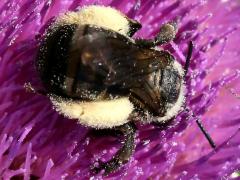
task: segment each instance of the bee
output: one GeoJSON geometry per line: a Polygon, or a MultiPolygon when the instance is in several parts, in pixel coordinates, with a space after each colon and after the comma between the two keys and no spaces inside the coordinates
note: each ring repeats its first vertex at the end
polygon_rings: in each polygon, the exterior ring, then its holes
{"type": "Polygon", "coordinates": [[[111,129],[122,133],[125,138],[122,146],[111,160],[102,163],[94,169],[98,172],[104,169],[106,175],[119,169],[121,165],[127,163],[134,151],[135,147],[134,142],[136,129],[135,122],[149,123],[153,122],[164,123],[169,121],[180,112],[185,100],[185,89],[184,80],[185,74],[188,68],[192,50],[192,44],[184,67],[182,67],[168,51],[155,48],[157,46],[168,43],[173,40],[177,32],[177,24],[174,22],[163,24],[159,32],[155,38],[151,39],[139,39],[131,37],[143,26],[138,22],[129,18],[119,11],[114,8],[94,5],[81,8],[78,12],[68,12],[59,16],[53,24],[48,29],[41,43],[36,60],[36,66],[46,91],[44,95],[48,96],[55,110],[66,117],[77,120],[82,125],[96,129],[111,129]],[[137,118],[140,116],[144,118],[137,118]]]}

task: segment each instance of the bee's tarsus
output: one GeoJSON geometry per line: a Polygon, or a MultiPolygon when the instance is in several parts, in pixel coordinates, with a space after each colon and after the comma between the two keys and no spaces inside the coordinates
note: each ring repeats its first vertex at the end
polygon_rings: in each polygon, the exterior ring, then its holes
{"type": "Polygon", "coordinates": [[[36,93],[36,90],[33,88],[31,83],[29,82],[28,82],[24,84],[24,89],[25,87],[26,92],[35,93],[36,93]]]}
{"type": "Polygon", "coordinates": [[[24,84],[24,89],[25,87],[26,92],[28,92],[41,95],[46,96],[47,94],[47,93],[41,90],[36,90],[32,85],[30,82],[28,82],[24,84]]]}
{"type": "Polygon", "coordinates": [[[141,47],[148,48],[154,47],[160,45],[162,45],[168,43],[174,39],[177,31],[176,23],[172,22],[168,23],[167,23],[162,26],[161,27],[159,32],[155,38],[153,39],[137,39],[136,38],[135,43],[141,47]]]}
{"type": "Polygon", "coordinates": [[[155,44],[157,45],[161,45],[167,43],[168,43],[174,39],[176,35],[177,31],[177,27],[176,23],[172,22],[164,24],[160,29],[160,32],[158,34],[155,38],[155,44]]]}
{"type": "Polygon", "coordinates": [[[127,163],[133,152],[135,148],[135,144],[134,143],[135,139],[135,135],[136,129],[135,124],[131,122],[123,125],[116,128],[116,131],[118,131],[122,133],[124,135],[125,139],[123,145],[118,151],[112,159],[106,162],[102,162],[102,161],[99,162],[99,166],[92,169],[94,173],[98,173],[102,170],[105,170],[104,175],[108,175],[108,174],[117,170],[122,165],[126,163],[127,163]]]}

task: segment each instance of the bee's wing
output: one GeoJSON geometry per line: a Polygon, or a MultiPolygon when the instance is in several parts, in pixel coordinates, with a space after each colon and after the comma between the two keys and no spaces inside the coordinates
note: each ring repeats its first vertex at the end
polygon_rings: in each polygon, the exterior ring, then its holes
{"type": "Polygon", "coordinates": [[[76,48],[82,48],[75,51],[77,52],[81,51],[82,56],[81,59],[82,63],[86,65],[91,67],[96,75],[105,76],[104,81],[105,86],[108,87],[114,86],[116,87],[129,89],[140,84],[142,80],[149,74],[157,70],[162,69],[171,64],[173,60],[173,58],[170,54],[165,51],[157,51],[153,49],[147,49],[141,48],[134,44],[132,40],[116,32],[91,26],[86,26],[83,31],[85,34],[82,39],[78,40],[79,44],[76,48]]]}
{"type": "MultiPolygon", "coordinates": [[[[149,49],[142,49],[138,47],[133,44],[127,43],[129,44],[123,43],[121,41],[121,47],[120,44],[119,45],[119,49],[115,50],[114,55],[119,56],[117,57],[112,59],[110,63],[114,70],[109,73],[110,77],[107,79],[106,83],[109,84],[129,84],[137,82],[141,82],[144,77],[157,70],[162,69],[171,64],[172,59],[167,55],[170,55],[162,51],[157,51],[149,49]]],[[[117,47],[114,44],[118,43],[115,38],[111,40],[111,45],[117,47]]]]}
{"type": "Polygon", "coordinates": [[[130,97],[132,101],[140,107],[144,109],[146,109],[154,115],[159,116],[163,116],[166,112],[166,102],[160,91],[160,89],[156,88],[158,86],[156,86],[150,81],[146,79],[144,79],[140,87],[135,87],[131,89],[131,95],[130,97]]]}

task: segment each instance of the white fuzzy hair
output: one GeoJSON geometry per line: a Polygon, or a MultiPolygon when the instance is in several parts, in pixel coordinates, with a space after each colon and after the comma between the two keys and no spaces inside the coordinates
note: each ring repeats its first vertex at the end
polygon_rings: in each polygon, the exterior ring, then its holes
{"type": "Polygon", "coordinates": [[[129,21],[124,14],[123,14],[119,11],[113,8],[97,5],[92,5],[90,6],[83,7],[83,8],[76,12],[66,12],[65,14],[61,14],[56,20],[54,26],[64,25],[69,24],[75,24],[79,25],[79,26],[88,24],[90,25],[94,25],[100,27],[107,28],[105,29],[110,29],[126,36],[129,31],[129,21]]]}
{"type": "Polygon", "coordinates": [[[77,119],[78,120],[80,124],[90,127],[97,128],[95,129],[111,128],[117,126],[119,126],[128,122],[129,115],[131,114],[134,108],[132,103],[130,102],[128,98],[121,98],[105,101],[99,101],[87,102],[64,100],[61,98],[54,96],[50,96],[50,99],[52,102],[55,110],[66,117],[73,119],[77,119]]]}

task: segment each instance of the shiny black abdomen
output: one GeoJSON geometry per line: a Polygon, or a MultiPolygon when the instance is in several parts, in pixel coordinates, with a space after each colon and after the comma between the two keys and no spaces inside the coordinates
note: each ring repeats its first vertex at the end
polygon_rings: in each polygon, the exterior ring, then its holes
{"type": "Polygon", "coordinates": [[[67,70],[69,53],[71,40],[73,35],[76,28],[76,25],[66,25],[58,27],[48,30],[47,34],[44,38],[40,46],[39,51],[37,55],[36,66],[45,87],[47,91],[54,94],[61,95],[62,93],[62,87],[64,86],[64,82],[66,77],[66,72],[67,70]]]}
{"type": "Polygon", "coordinates": [[[180,76],[178,71],[172,67],[168,67],[161,71],[161,78],[159,83],[161,94],[161,98],[167,102],[171,104],[174,104],[178,99],[180,91],[182,78],[180,76]]]}
{"type": "MultiPolygon", "coordinates": [[[[103,75],[99,73],[97,75],[95,72],[97,66],[92,67],[85,65],[83,61],[92,58],[92,52],[87,52],[85,44],[89,44],[89,41],[84,39],[84,35],[89,33],[87,26],[83,27],[79,38],[81,43],[80,47],[76,47],[73,43],[73,37],[76,32],[77,25],[72,24],[70,25],[64,25],[53,28],[49,30],[42,43],[39,50],[36,64],[42,80],[46,89],[48,93],[54,94],[59,96],[67,98],[87,100],[94,99],[105,89],[101,87],[103,86],[102,77],[103,75]]],[[[92,48],[91,51],[95,51],[92,48]]],[[[93,64],[95,65],[93,60],[93,64]]]]}

